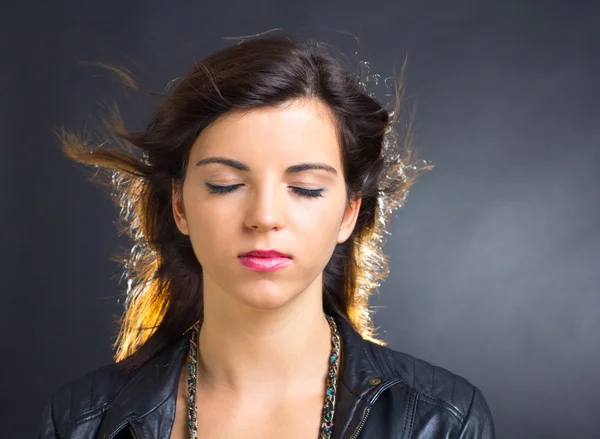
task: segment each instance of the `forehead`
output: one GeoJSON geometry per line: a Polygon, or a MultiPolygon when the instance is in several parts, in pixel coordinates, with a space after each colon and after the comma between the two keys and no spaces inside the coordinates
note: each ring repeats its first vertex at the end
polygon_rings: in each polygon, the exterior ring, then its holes
{"type": "Polygon", "coordinates": [[[340,152],[337,131],[333,116],[329,108],[318,100],[298,100],[289,102],[277,107],[261,107],[243,111],[235,110],[228,113],[203,130],[194,143],[192,153],[195,158],[231,154],[246,160],[283,159],[286,163],[290,160],[311,159],[327,160],[332,166],[339,166],[340,152]]]}

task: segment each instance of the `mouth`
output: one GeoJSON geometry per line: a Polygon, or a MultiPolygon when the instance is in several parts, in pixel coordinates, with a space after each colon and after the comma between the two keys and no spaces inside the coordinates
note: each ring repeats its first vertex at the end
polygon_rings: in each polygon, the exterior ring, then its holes
{"type": "Polygon", "coordinates": [[[239,255],[239,257],[265,258],[286,258],[291,259],[291,256],[289,255],[274,249],[268,249],[264,250],[256,249],[239,255]]]}
{"type": "Polygon", "coordinates": [[[285,267],[292,263],[292,257],[282,252],[272,249],[267,250],[253,250],[242,254],[238,256],[240,263],[245,267],[255,271],[264,271],[262,272],[274,271],[285,267]]]}

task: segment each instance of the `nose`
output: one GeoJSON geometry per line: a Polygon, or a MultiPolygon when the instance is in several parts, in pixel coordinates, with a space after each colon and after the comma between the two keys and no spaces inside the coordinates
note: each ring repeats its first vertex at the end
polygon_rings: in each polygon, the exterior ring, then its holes
{"type": "Polygon", "coordinates": [[[286,193],[287,189],[275,184],[266,184],[261,187],[254,187],[251,191],[247,206],[247,211],[245,217],[245,225],[250,229],[262,231],[266,231],[274,229],[281,229],[285,224],[285,211],[286,193]]]}

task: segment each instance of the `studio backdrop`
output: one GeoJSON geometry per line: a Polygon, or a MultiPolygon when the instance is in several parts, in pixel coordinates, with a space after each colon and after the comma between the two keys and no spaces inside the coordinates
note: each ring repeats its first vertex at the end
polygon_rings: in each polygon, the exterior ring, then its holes
{"type": "Polygon", "coordinates": [[[2,368],[0,400],[1,438],[34,437],[45,401],[64,383],[112,361],[111,345],[117,333],[116,320],[123,308],[121,266],[109,258],[129,242],[115,233],[116,207],[89,178],[90,172],[64,158],[52,129],[62,126],[80,132],[94,132],[99,116],[114,100],[131,128],[142,128],[154,109],[151,101],[123,86],[116,77],[88,62],[105,62],[127,67],[147,89],[161,92],[196,60],[236,41],[226,38],[272,31],[336,46],[359,69],[368,70],[378,99],[387,102],[392,98],[383,78],[397,75],[406,66],[405,114],[413,113],[413,148],[435,168],[422,174],[410,192],[405,205],[394,213],[385,247],[391,271],[372,300],[378,333],[391,347],[464,375],[482,390],[493,414],[499,439],[600,438],[600,112],[600,2],[530,1],[302,1],[72,1],[19,1],[3,11],[2,19],[0,191],[2,368]]]}

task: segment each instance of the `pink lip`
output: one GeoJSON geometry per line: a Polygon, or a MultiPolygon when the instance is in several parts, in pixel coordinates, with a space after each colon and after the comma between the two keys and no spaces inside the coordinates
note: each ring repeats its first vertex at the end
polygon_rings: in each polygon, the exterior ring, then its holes
{"type": "Polygon", "coordinates": [[[240,256],[239,259],[242,265],[252,270],[257,271],[261,271],[265,272],[274,271],[282,268],[292,263],[292,259],[288,257],[269,257],[265,258],[252,256],[240,256]]]}
{"type": "Polygon", "coordinates": [[[278,270],[288,265],[292,262],[292,257],[273,249],[256,249],[242,254],[238,257],[242,265],[252,270],[265,272],[278,270]]]}
{"type": "Polygon", "coordinates": [[[290,256],[273,249],[261,250],[257,249],[238,255],[241,257],[247,257],[272,258],[291,258],[290,256]]]}

